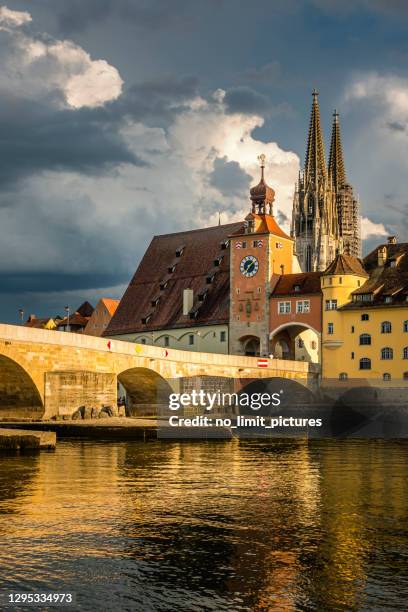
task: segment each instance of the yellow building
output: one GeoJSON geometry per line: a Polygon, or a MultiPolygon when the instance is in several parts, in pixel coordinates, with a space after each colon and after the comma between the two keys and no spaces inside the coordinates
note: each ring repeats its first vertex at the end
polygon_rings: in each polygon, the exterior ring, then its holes
{"type": "Polygon", "coordinates": [[[365,379],[383,381],[391,386],[408,380],[408,243],[398,244],[394,237],[390,237],[387,244],[380,245],[363,260],[346,255],[338,255],[322,276],[321,283],[323,295],[322,332],[322,379],[346,380],[357,379],[357,382],[365,379]]]}

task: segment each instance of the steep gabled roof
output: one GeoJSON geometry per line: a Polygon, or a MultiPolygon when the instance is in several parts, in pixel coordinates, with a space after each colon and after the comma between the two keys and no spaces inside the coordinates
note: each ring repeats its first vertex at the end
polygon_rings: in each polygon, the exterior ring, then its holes
{"type": "Polygon", "coordinates": [[[111,316],[113,316],[119,304],[119,300],[110,298],[101,298],[101,301],[104,305],[108,311],[111,316]]]}
{"type": "Polygon", "coordinates": [[[315,294],[322,294],[320,280],[322,273],[320,272],[306,272],[302,273],[288,274],[280,276],[278,281],[270,297],[272,298],[280,296],[315,294]]]}
{"type": "Polygon", "coordinates": [[[90,317],[92,314],[94,310],[93,306],[87,301],[84,301],[75,312],[76,313],[77,313],[83,317],[90,317]]]}
{"type": "Polygon", "coordinates": [[[408,293],[408,243],[386,243],[378,246],[364,258],[364,267],[367,271],[369,275],[368,280],[360,287],[353,292],[353,301],[342,307],[342,309],[352,309],[376,307],[401,307],[402,305],[408,307],[407,299],[408,293]],[[385,261],[383,265],[378,265],[378,251],[385,249],[386,255],[385,261]],[[370,301],[365,301],[361,299],[361,295],[367,295],[370,294],[370,301]]]}
{"type": "Polygon", "coordinates": [[[338,254],[333,261],[323,273],[324,276],[333,275],[347,275],[347,274],[360,276],[368,278],[368,274],[364,268],[362,260],[358,258],[345,254],[338,254]]]}
{"type": "MultiPolygon", "coordinates": [[[[267,214],[263,215],[259,215],[254,213],[249,213],[246,218],[247,219],[253,218],[257,227],[255,234],[264,234],[270,233],[282,238],[293,241],[294,239],[285,233],[279,226],[274,216],[267,214]]],[[[254,234],[244,234],[244,225],[242,224],[238,231],[232,235],[245,235],[249,237],[253,236],[254,234]]]]}
{"type": "Polygon", "coordinates": [[[229,272],[229,248],[223,248],[232,234],[243,231],[243,222],[159,236],[154,237],[144,256],[104,334],[110,336],[123,334],[147,332],[159,329],[188,327],[200,325],[224,324],[229,322],[229,291],[230,287],[229,272]],[[189,315],[183,315],[183,289],[192,289],[194,293],[194,301],[189,315]],[[177,257],[175,252],[183,245],[182,253],[177,257]],[[199,295],[203,296],[203,288],[209,289],[201,301],[199,295]],[[219,265],[215,265],[216,259],[219,265]]]}

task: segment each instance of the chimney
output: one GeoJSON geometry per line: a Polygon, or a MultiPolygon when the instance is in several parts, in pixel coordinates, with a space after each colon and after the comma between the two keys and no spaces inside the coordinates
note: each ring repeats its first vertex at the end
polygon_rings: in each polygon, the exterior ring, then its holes
{"type": "Polygon", "coordinates": [[[378,260],[378,267],[383,267],[385,264],[387,260],[387,248],[385,245],[379,247],[377,252],[378,260]]]}
{"type": "Polygon", "coordinates": [[[28,318],[28,322],[30,322],[36,319],[36,315],[34,314],[30,314],[30,316],[28,318]]]}
{"type": "Polygon", "coordinates": [[[389,236],[387,241],[389,245],[390,244],[396,244],[397,242],[396,236],[389,236]]]}
{"type": "Polygon", "coordinates": [[[184,316],[188,315],[193,306],[194,298],[194,293],[192,289],[184,289],[183,292],[183,314],[184,316]]]}

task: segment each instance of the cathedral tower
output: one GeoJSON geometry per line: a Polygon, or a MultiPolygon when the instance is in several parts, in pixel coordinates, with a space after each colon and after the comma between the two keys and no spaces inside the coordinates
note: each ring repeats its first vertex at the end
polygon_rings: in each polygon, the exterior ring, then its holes
{"type": "Polygon", "coordinates": [[[328,176],[335,194],[339,228],[343,243],[343,253],[359,258],[361,256],[360,223],[359,207],[358,202],[354,197],[352,186],[347,182],[341,142],[339,115],[336,110],[333,114],[333,121],[331,141],[328,169],[328,176]]]}
{"type": "Polygon", "coordinates": [[[326,168],[324,145],[319,113],[318,94],[314,89],[304,171],[300,176],[296,185],[293,206],[291,235],[295,240],[295,248],[302,271],[324,271],[334,259],[337,253],[344,253],[359,257],[361,252],[359,229],[359,214],[358,201],[354,198],[352,186],[347,183],[341,143],[339,117],[338,112],[334,113],[329,162],[326,168]]]}
{"type": "Polygon", "coordinates": [[[318,100],[318,92],[314,90],[304,170],[303,175],[300,174],[295,190],[292,219],[292,236],[295,240],[295,248],[301,267],[303,271],[324,271],[341,248],[341,243],[336,206],[335,197],[326,167],[323,136],[320,121],[320,114],[318,100]]]}

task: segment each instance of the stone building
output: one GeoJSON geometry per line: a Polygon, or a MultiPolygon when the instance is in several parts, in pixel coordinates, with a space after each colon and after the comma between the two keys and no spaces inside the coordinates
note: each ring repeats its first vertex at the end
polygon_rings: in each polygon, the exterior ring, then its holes
{"type": "Polygon", "coordinates": [[[103,335],[133,342],[194,351],[244,355],[269,356],[276,347],[275,331],[285,329],[290,338],[288,351],[281,351],[284,357],[318,362],[320,342],[320,324],[321,296],[320,283],[313,282],[314,273],[302,274],[294,250],[294,240],[280,228],[273,214],[274,190],[266,184],[264,176],[265,157],[261,155],[261,181],[250,190],[250,208],[245,220],[236,223],[154,237],[116,311],[103,335]],[[276,313],[275,291],[286,277],[290,277],[295,284],[301,287],[302,300],[294,298],[293,316],[288,320],[284,313],[276,313]],[[312,316],[313,326],[309,320],[312,316]]]}
{"type": "Polygon", "coordinates": [[[358,258],[361,254],[359,207],[357,201],[354,197],[352,186],[347,182],[341,142],[339,116],[337,112],[334,113],[329,161],[326,167],[324,141],[321,125],[317,91],[314,90],[305,161],[304,171],[299,176],[295,189],[293,206],[291,235],[295,240],[295,249],[303,271],[324,271],[333,260],[337,253],[345,252],[358,258]]]}

